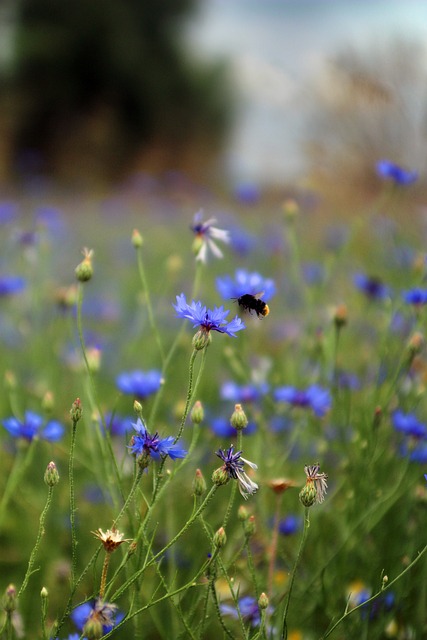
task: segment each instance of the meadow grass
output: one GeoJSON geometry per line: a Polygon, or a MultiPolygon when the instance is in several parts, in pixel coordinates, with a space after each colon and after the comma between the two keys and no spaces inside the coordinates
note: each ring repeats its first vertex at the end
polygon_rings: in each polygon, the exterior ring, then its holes
{"type": "Polygon", "coordinates": [[[312,194],[298,193],[295,200],[267,197],[251,203],[229,200],[183,183],[156,186],[146,182],[129,186],[108,199],[57,200],[47,196],[18,198],[0,205],[1,240],[0,321],[2,393],[0,397],[0,587],[2,594],[0,638],[85,638],[294,640],[421,638],[427,637],[427,574],[426,537],[427,407],[424,393],[427,374],[424,346],[427,294],[423,220],[408,184],[378,185],[378,198],[350,215],[327,215],[312,194]],[[264,315],[242,309],[236,300],[245,293],[261,294],[270,312],[264,315]],[[205,213],[192,221],[200,206],[205,213]]]}

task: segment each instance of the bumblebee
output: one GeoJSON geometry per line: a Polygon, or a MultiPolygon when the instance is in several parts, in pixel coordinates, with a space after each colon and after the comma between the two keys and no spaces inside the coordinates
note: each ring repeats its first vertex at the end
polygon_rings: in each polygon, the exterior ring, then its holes
{"type": "Polygon", "coordinates": [[[265,317],[270,313],[269,307],[265,301],[261,299],[263,292],[254,295],[250,294],[245,294],[237,298],[238,305],[244,310],[249,312],[251,314],[253,310],[257,315],[257,317],[265,317]]]}

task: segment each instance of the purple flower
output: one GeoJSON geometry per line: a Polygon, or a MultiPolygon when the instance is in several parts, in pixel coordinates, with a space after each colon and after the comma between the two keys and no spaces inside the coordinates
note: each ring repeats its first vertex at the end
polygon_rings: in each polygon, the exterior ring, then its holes
{"type": "Polygon", "coordinates": [[[200,327],[204,332],[208,333],[212,330],[234,337],[236,332],[246,328],[241,319],[236,315],[234,319],[227,323],[226,318],[230,312],[227,309],[225,312],[223,306],[214,308],[214,310],[207,309],[200,301],[196,302],[193,300],[191,305],[187,304],[184,293],[176,297],[177,303],[174,307],[176,311],[176,317],[181,318],[188,319],[193,322],[193,327],[200,327]]]}
{"type": "Polygon", "coordinates": [[[423,289],[418,287],[406,291],[402,294],[404,302],[417,306],[419,306],[427,304],[427,289],[423,289]]]}
{"type": "Polygon", "coordinates": [[[382,300],[389,297],[390,293],[390,289],[378,278],[374,276],[368,276],[362,273],[358,273],[354,275],[353,281],[356,287],[370,299],[382,300]]]}
{"type": "Polygon", "coordinates": [[[246,294],[255,295],[262,292],[262,296],[263,300],[267,301],[275,294],[276,290],[275,284],[272,279],[265,278],[255,271],[251,273],[243,269],[236,270],[234,278],[229,275],[217,278],[216,283],[217,289],[224,300],[229,298],[236,299],[246,294]]]}
{"type": "Polygon", "coordinates": [[[107,634],[110,631],[124,618],[124,613],[119,611],[117,605],[110,603],[104,603],[102,600],[98,599],[90,603],[88,602],[78,606],[71,613],[71,618],[79,631],[83,631],[85,625],[89,619],[97,620],[102,624],[103,630],[103,635],[107,634]]]}
{"type": "Polygon", "coordinates": [[[116,379],[116,385],[120,391],[125,394],[130,394],[142,399],[147,397],[152,394],[157,392],[163,381],[161,372],[157,370],[151,370],[146,372],[139,370],[121,373],[116,379]]]}
{"type": "Polygon", "coordinates": [[[240,403],[255,402],[259,400],[267,393],[269,388],[267,384],[256,385],[252,383],[244,385],[239,385],[232,381],[228,381],[222,384],[220,394],[222,399],[231,401],[235,403],[240,403]]]}
{"type": "MultiPolygon", "coordinates": [[[[252,627],[256,627],[260,625],[261,620],[261,616],[258,604],[256,599],[250,596],[244,596],[238,600],[238,606],[241,615],[244,620],[250,623],[252,627]]],[[[222,615],[231,615],[235,620],[239,618],[237,609],[233,606],[221,603],[220,608],[222,615]]]]}
{"type": "Polygon", "coordinates": [[[286,536],[295,534],[296,532],[300,530],[301,526],[301,518],[291,514],[282,519],[279,523],[279,533],[286,536]]]}
{"type": "Polygon", "coordinates": [[[136,458],[139,464],[145,468],[148,466],[150,459],[160,460],[163,457],[169,456],[173,460],[186,457],[187,452],[178,445],[174,443],[174,437],[171,436],[161,439],[157,431],[152,435],[148,432],[142,420],[138,418],[137,423],[132,425],[138,434],[132,436],[129,447],[136,458]]]}
{"type": "Polygon", "coordinates": [[[107,429],[111,435],[116,436],[122,436],[126,434],[132,430],[133,424],[133,417],[124,417],[114,414],[109,413],[105,415],[105,422],[107,429]]]}
{"type": "Polygon", "coordinates": [[[219,449],[215,454],[224,462],[223,469],[227,474],[229,478],[234,479],[238,481],[239,490],[242,496],[246,499],[250,496],[256,493],[258,489],[258,485],[249,478],[244,470],[244,465],[246,464],[252,468],[257,470],[257,465],[245,459],[241,455],[241,451],[234,453],[234,445],[231,445],[226,451],[219,449]]]}
{"type": "Polygon", "coordinates": [[[418,179],[419,175],[417,171],[411,171],[403,168],[386,159],[382,159],[376,163],[376,170],[378,175],[382,178],[391,180],[395,184],[404,186],[412,184],[418,179]]]}
{"type": "Polygon", "coordinates": [[[427,438],[427,428],[425,424],[421,423],[413,413],[406,414],[402,411],[397,409],[391,414],[392,423],[395,429],[408,436],[411,436],[418,439],[423,439],[427,438]]]}
{"type": "Polygon", "coordinates": [[[203,215],[203,211],[201,210],[195,214],[192,227],[191,228],[196,237],[195,240],[194,249],[196,253],[196,260],[206,263],[209,249],[216,258],[222,258],[223,254],[214,241],[220,241],[226,243],[230,240],[228,231],[220,229],[214,226],[216,219],[212,218],[204,222],[202,221],[203,215]]]}
{"type": "Polygon", "coordinates": [[[0,297],[3,297],[19,293],[25,288],[26,282],[24,278],[17,276],[9,275],[0,276],[0,297]]]}
{"type": "Polygon", "coordinates": [[[2,420],[2,424],[13,437],[19,438],[23,438],[31,442],[34,437],[38,436],[43,439],[52,442],[56,442],[60,440],[63,434],[64,430],[63,426],[57,421],[49,421],[47,424],[42,417],[31,411],[26,411],[23,422],[14,417],[7,418],[2,420]]]}
{"type": "Polygon", "coordinates": [[[280,402],[283,401],[288,403],[295,407],[310,408],[316,416],[321,417],[325,415],[331,406],[331,396],[329,390],[323,388],[318,385],[312,385],[305,390],[300,390],[290,386],[285,386],[277,388],[274,393],[275,400],[280,402]]]}

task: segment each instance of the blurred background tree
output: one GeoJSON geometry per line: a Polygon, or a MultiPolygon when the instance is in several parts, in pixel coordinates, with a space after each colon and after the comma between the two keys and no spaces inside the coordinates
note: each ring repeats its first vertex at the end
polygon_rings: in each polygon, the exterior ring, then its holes
{"type": "Polygon", "coordinates": [[[200,63],[185,48],[184,26],[196,5],[195,0],[63,0],[20,0],[15,11],[12,62],[3,75],[1,102],[2,130],[7,129],[8,148],[3,150],[9,157],[4,166],[24,171],[33,168],[61,178],[117,178],[127,171],[142,168],[153,170],[171,168],[195,170],[210,163],[220,147],[230,120],[231,91],[224,65],[220,63],[200,63]]]}

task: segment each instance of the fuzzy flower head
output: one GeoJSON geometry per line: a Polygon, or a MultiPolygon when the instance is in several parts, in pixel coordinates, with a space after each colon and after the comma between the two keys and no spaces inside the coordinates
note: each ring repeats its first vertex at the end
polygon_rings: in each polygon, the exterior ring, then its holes
{"type": "Polygon", "coordinates": [[[217,290],[224,299],[238,298],[246,294],[255,295],[261,292],[263,300],[267,301],[275,294],[276,290],[275,284],[272,279],[262,277],[258,272],[249,272],[243,269],[236,270],[234,278],[229,275],[217,278],[216,281],[217,290]]]}
{"type": "Polygon", "coordinates": [[[246,499],[250,496],[255,494],[259,488],[257,484],[250,479],[244,470],[244,465],[246,464],[253,469],[257,469],[257,465],[245,459],[241,455],[241,451],[234,453],[234,445],[232,445],[225,451],[220,449],[215,453],[225,464],[220,468],[227,476],[228,478],[237,480],[241,495],[246,499]]]}
{"type": "Polygon", "coordinates": [[[3,419],[2,424],[11,435],[16,438],[22,438],[28,441],[32,441],[35,437],[39,437],[50,442],[56,442],[60,440],[64,432],[64,427],[58,421],[50,421],[46,423],[42,417],[31,411],[26,411],[22,421],[14,417],[3,419]]]}
{"type": "Polygon", "coordinates": [[[376,167],[377,174],[382,178],[388,180],[397,185],[406,186],[415,182],[418,178],[418,172],[416,171],[406,169],[386,159],[383,159],[377,162],[376,167]]]}
{"type": "Polygon", "coordinates": [[[203,222],[203,211],[201,210],[195,214],[191,228],[195,236],[193,246],[193,250],[196,255],[196,259],[206,264],[209,250],[216,258],[221,258],[224,256],[215,241],[220,241],[226,243],[230,242],[229,232],[218,228],[214,226],[216,222],[216,218],[211,218],[203,222]]]}
{"type": "Polygon", "coordinates": [[[129,539],[124,539],[124,534],[120,532],[114,528],[112,530],[108,529],[105,533],[100,527],[96,532],[92,532],[95,537],[99,539],[102,543],[106,552],[111,553],[116,550],[119,546],[125,542],[129,542],[129,539]]]}
{"type": "Polygon", "coordinates": [[[214,308],[213,310],[208,309],[199,301],[195,302],[194,299],[189,305],[187,302],[184,293],[176,297],[177,303],[173,305],[176,312],[176,317],[181,318],[188,319],[193,322],[193,328],[198,327],[202,334],[209,335],[211,331],[216,331],[234,337],[236,332],[246,328],[241,319],[236,315],[234,319],[227,323],[226,319],[230,310],[224,310],[223,306],[214,308]]]}
{"type": "Polygon", "coordinates": [[[178,458],[184,458],[188,452],[174,443],[174,438],[171,436],[161,439],[157,431],[152,435],[148,432],[142,420],[138,418],[137,423],[132,425],[137,433],[131,439],[129,447],[135,456],[138,463],[143,469],[147,468],[151,459],[158,460],[167,456],[174,460],[178,458]]]}
{"type": "Polygon", "coordinates": [[[304,506],[308,507],[313,505],[315,503],[322,503],[325,497],[327,488],[327,481],[328,477],[327,474],[320,472],[320,466],[318,463],[314,465],[306,465],[304,469],[306,476],[306,483],[300,494],[300,499],[304,506]]]}

